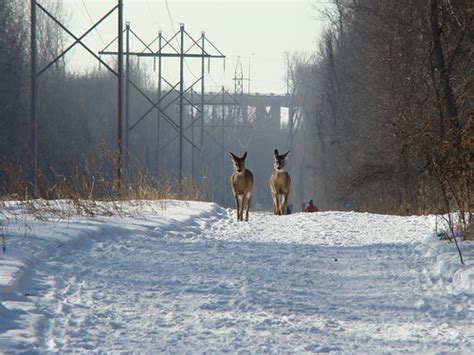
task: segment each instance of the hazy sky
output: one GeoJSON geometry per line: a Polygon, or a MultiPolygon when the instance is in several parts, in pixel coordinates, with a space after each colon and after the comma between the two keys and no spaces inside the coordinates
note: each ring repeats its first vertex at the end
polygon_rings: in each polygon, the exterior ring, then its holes
{"type": "MultiPolygon", "coordinates": [[[[183,22],[188,33],[196,38],[200,37],[201,31],[205,31],[207,36],[227,57],[224,64],[221,59],[214,59],[211,64],[211,71],[206,83],[206,90],[218,90],[223,83],[227,89],[233,89],[233,81],[235,66],[240,55],[244,70],[244,76],[248,77],[249,59],[251,66],[251,92],[272,93],[286,93],[284,51],[295,51],[310,52],[316,48],[316,42],[324,24],[317,20],[317,14],[314,9],[314,0],[258,1],[231,1],[227,0],[205,1],[198,0],[190,1],[168,0],[168,9],[164,0],[124,0],[124,19],[131,22],[132,29],[147,43],[154,39],[159,30],[163,30],[163,35],[168,38],[174,33],[172,23],[175,30],[179,30],[179,24],[183,22]]],[[[70,27],[76,35],[82,34],[91,24],[86,8],[93,19],[97,20],[116,4],[116,0],[62,0],[67,9],[70,27]]],[[[115,15],[100,25],[98,32],[91,32],[86,41],[96,52],[116,36],[116,17],[115,15]]],[[[80,69],[99,65],[83,50],[75,50],[73,54],[67,57],[69,68],[80,69]]],[[[189,59],[185,72],[186,83],[190,84],[200,72],[200,59],[189,59]]],[[[171,59],[164,59],[164,73],[169,81],[176,81],[178,77],[178,63],[171,59]]],[[[140,59],[140,65],[147,65],[151,73],[153,69],[153,59],[140,59]]],[[[143,50],[138,41],[133,40],[131,50],[143,50]]]]}

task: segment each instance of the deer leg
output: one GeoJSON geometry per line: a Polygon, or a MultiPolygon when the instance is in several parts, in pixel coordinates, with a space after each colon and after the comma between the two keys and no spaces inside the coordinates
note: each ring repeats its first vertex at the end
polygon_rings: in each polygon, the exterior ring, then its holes
{"type": "Polygon", "coordinates": [[[275,194],[276,208],[276,213],[274,214],[281,215],[280,204],[279,198],[279,194],[277,194],[279,193],[275,194]]]}
{"type": "Polygon", "coordinates": [[[287,213],[288,197],[288,193],[284,194],[283,193],[281,209],[281,213],[282,215],[286,215],[287,213]]]}
{"type": "Polygon", "coordinates": [[[245,204],[245,194],[243,194],[241,195],[240,208],[240,221],[243,221],[243,215],[245,204]]]}
{"type": "Polygon", "coordinates": [[[237,214],[237,221],[241,220],[239,218],[239,209],[240,211],[239,204],[239,198],[237,193],[234,193],[235,202],[237,214]]]}
{"type": "Polygon", "coordinates": [[[251,193],[247,193],[246,206],[246,214],[245,221],[248,221],[249,217],[249,211],[251,199],[251,193]]]}

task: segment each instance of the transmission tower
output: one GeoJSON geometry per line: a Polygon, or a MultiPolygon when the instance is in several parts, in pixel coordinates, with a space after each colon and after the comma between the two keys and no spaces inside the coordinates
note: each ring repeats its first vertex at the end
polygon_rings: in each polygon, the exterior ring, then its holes
{"type": "Polygon", "coordinates": [[[238,96],[243,94],[243,83],[244,79],[243,72],[243,67],[241,62],[240,55],[237,60],[236,66],[235,68],[233,82],[234,80],[234,93],[237,97],[238,96]]]}

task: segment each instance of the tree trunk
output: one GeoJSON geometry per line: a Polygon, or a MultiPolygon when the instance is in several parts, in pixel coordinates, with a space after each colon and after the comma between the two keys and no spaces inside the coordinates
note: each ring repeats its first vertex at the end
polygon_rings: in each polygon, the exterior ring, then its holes
{"type": "MultiPolygon", "coordinates": [[[[430,15],[431,33],[433,49],[434,65],[439,75],[440,83],[443,93],[443,104],[445,108],[447,116],[457,127],[457,111],[453,96],[452,88],[450,84],[448,71],[446,67],[441,39],[442,31],[439,25],[439,4],[438,0],[430,0],[430,6],[431,8],[430,15]]],[[[440,126],[444,126],[442,122],[440,126]]]]}

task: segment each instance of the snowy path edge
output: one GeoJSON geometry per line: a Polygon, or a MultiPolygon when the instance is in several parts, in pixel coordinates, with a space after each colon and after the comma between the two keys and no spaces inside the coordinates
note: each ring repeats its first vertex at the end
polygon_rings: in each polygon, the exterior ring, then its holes
{"type": "Polygon", "coordinates": [[[122,233],[126,236],[135,233],[141,233],[145,232],[159,234],[184,228],[192,220],[212,216],[221,208],[217,204],[191,201],[167,200],[156,203],[149,201],[145,204],[146,213],[133,217],[79,217],[53,222],[34,221],[31,225],[41,225],[25,235],[25,224],[12,222],[13,226],[6,234],[7,239],[6,252],[0,252],[0,318],[1,322],[0,327],[0,352],[16,351],[20,349],[26,350],[39,345],[43,316],[37,310],[33,303],[22,293],[21,286],[24,280],[32,271],[37,260],[46,258],[54,249],[50,246],[59,247],[69,247],[76,249],[83,247],[88,243],[100,241],[104,234],[115,234],[122,233]],[[38,238],[50,245],[49,250],[35,250],[30,248],[29,243],[32,238],[38,238]],[[8,328],[14,322],[8,321],[17,316],[20,328],[8,328]],[[27,245],[26,251],[14,241],[20,238],[24,238],[21,242],[27,245]],[[197,213],[183,213],[189,206],[197,208],[197,213]],[[169,218],[175,211],[179,210],[180,218],[169,218]],[[57,230],[61,230],[61,238],[57,237],[57,230]],[[136,224],[136,229],[130,228],[132,224],[136,224]],[[10,309],[13,302],[15,309],[10,309]]]}

